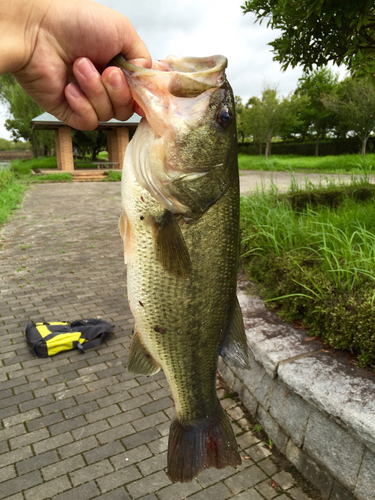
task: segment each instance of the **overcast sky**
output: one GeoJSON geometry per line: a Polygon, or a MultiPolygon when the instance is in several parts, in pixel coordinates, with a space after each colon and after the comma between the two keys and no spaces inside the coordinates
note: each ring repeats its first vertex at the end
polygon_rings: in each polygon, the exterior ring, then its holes
{"type": "MultiPolygon", "coordinates": [[[[241,0],[99,0],[98,2],[122,13],[128,17],[144,41],[153,59],[163,59],[170,54],[178,56],[208,56],[220,53],[228,58],[227,77],[233,88],[235,95],[240,95],[245,103],[249,97],[260,94],[264,86],[277,86],[280,94],[287,95],[296,88],[298,78],[303,74],[300,67],[282,72],[279,63],[273,61],[273,55],[267,44],[276,37],[276,32],[266,27],[266,23],[254,24],[255,17],[251,14],[242,15],[241,0]]],[[[7,115],[6,108],[0,107],[0,137],[9,139],[11,134],[3,127],[7,115]]],[[[339,73],[344,75],[344,69],[339,73]]]]}

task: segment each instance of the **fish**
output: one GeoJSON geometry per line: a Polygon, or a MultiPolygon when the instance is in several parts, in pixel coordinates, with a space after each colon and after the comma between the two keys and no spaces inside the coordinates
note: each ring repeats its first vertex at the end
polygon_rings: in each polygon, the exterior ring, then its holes
{"type": "Polygon", "coordinates": [[[134,333],[131,341],[128,370],[137,374],[152,375],[162,369],[170,387],[176,412],[170,427],[167,460],[167,473],[172,482],[190,482],[204,469],[239,465],[241,461],[234,433],[227,415],[216,395],[216,380],[219,355],[235,366],[249,368],[247,344],[241,310],[236,296],[239,244],[239,180],[234,99],[232,90],[226,78],[227,59],[222,55],[201,58],[169,56],[162,61],[154,61],[150,69],[136,67],[118,56],[110,64],[122,67],[134,100],[145,114],[126,150],[122,173],[122,212],[119,223],[120,232],[124,242],[124,257],[127,268],[128,302],[135,320],[134,333]]]}

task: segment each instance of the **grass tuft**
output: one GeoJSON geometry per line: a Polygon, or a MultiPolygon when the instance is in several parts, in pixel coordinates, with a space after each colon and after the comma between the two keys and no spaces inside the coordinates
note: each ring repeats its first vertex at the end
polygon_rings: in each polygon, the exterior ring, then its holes
{"type": "Polygon", "coordinates": [[[0,225],[4,223],[8,219],[11,214],[17,207],[21,201],[23,193],[27,187],[20,184],[16,179],[12,171],[8,170],[0,170],[0,225]]]}

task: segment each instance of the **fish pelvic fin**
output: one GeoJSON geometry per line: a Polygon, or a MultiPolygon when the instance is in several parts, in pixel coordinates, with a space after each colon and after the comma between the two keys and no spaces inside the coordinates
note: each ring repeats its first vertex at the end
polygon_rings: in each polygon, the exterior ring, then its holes
{"type": "Polygon", "coordinates": [[[236,295],[234,310],[226,335],[223,346],[221,347],[220,354],[225,361],[235,367],[245,369],[250,369],[247,341],[243,320],[242,312],[236,295]]]}
{"type": "Polygon", "coordinates": [[[168,470],[167,474],[172,482],[191,482],[203,469],[212,468],[222,469],[228,466],[236,466],[241,464],[241,460],[238,449],[234,433],[228,418],[225,412],[219,403],[217,412],[214,416],[192,423],[184,423],[175,418],[172,422],[170,428],[168,451],[168,470]]]}
{"type": "Polygon", "coordinates": [[[189,252],[185,242],[179,225],[175,217],[169,210],[165,210],[159,221],[154,216],[150,218],[152,226],[154,230],[154,237],[155,251],[157,259],[162,265],[165,270],[177,276],[185,277],[189,275],[191,265],[189,252]]]}
{"type": "Polygon", "coordinates": [[[124,261],[126,265],[129,261],[130,249],[130,226],[125,212],[122,212],[119,218],[118,224],[118,228],[120,233],[121,238],[123,239],[124,255],[124,261]]]}
{"type": "Polygon", "coordinates": [[[128,367],[128,371],[132,373],[143,375],[152,375],[157,373],[160,369],[160,365],[156,362],[143,344],[139,335],[136,329],[132,339],[130,347],[130,353],[128,367]]]}

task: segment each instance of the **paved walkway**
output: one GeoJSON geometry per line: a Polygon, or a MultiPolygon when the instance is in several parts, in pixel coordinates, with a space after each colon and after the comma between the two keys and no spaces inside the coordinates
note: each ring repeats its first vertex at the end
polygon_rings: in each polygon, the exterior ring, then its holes
{"type": "MultiPolygon", "coordinates": [[[[129,374],[126,369],[133,320],[127,305],[122,246],[116,225],[120,211],[120,183],[83,183],[79,184],[45,184],[32,187],[27,192],[22,206],[0,232],[0,287],[2,298],[0,305],[0,500],[92,500],[179,500],[185,498],[193,500],[255,500],[274,499],[314,500],[322,498],[302,480],[288,462],[262,444],[263,436],[252,432],[254,424],[245,420],[241,403],[227,396],[222,402],[231,417],[243,458],[242,466],[218,471],[214,469],[204,471],[193,483],[172,485],[166,474],[166,454],[169,424],[173,413],[173,403],[163,373],[150,378],[129,374]],[[29,353],[23,331],[30,320],[70,320],[98,316],[116,323],[116,332],[100,349],[88,351],[84,356],[72,350],[48,359],[38,359],[29,353]]],[[[225,389],[219,389],[220,398],[225,398],[225,389]]]]}
{"type": "MultiPolygon", "coordinates": [[[[325,187],[334,182],[337,184],[342,183],[350,183],[353,178],[360,179],[358,175],[354,176],[345,174],[329,174],[307,173],[293,173],[280,171],[276,172],[264,171],[241,171],[240,174],[241,194],[248,194],[256,189],[261,190],[263,187],[268,190],[272,183],[278,187],[279,192],[286,192],[290,187],[292,181],[296,183],[303,188],[312,184],[317,186],[321,184],[325,187]]],[[[375,183],[375,175],[371,175],[368,180],[372,183],[375,183]]]]}

